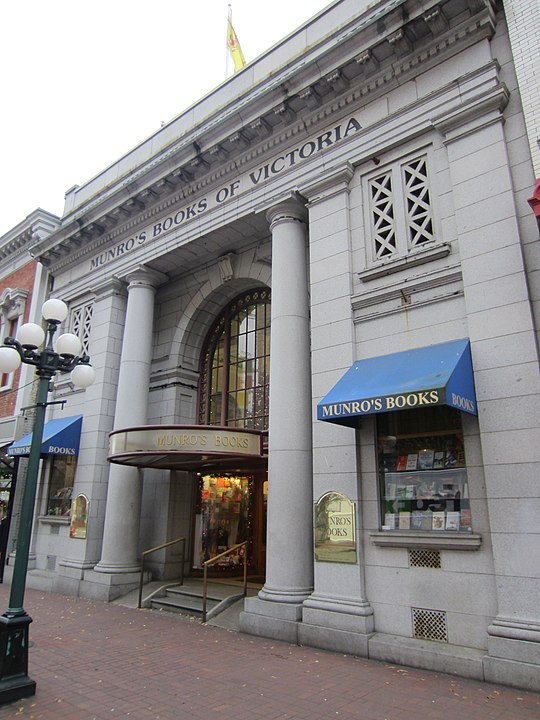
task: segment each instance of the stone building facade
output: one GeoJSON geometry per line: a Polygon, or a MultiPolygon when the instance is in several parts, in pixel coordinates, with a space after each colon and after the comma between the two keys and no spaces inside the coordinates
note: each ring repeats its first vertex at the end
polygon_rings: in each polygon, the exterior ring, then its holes
{"type": "MultiPolygon", "coordinates": [[[[249,633],[540,690],[538,427],[538,299],[534,278],[538,228],[528,203],[534,184],[532,155],[502,3],[485,0],[397,0],[373,3],[338,0],[89,182],[68,192],[60,227],[31,250],[54,280],[54,294],[70,304],[72,325],[84,336],[98,379],[84,392],[60,381],[55,397],[67,400],[69,417],[82,416],[82,432],[70,496],[87,498],[84,534],[72,533],[70,514],[49,515],[46,473],[37,503],[32,584],[84,596],[111,600],[137,585],[141,551],[182,535],[189,539],[185,571],[199,573],[202,559],[247,538],[251,571],[265,581],[257,597],[246,599],[240,628],[249,633]]],[[[176,578],[179,560],[165,548],[151,566],[154,578],[176,578]]]]}

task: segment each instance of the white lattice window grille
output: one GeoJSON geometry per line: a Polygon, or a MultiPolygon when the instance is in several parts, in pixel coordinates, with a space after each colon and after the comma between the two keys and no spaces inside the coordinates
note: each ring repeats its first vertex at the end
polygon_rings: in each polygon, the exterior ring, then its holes
{"type": "Polygon", "coordinates": [[[82,344],[82,349],[84,353],[89,354],[89,345],[93,307],[93,302],[88,302],[73,309],[71,314],[70,331],[78,337],[82,344]]]}
{"type": "Polygon", "coordinates": [[[371,213],[373,228],[374,256],[377,261],[388,258],[398,253],[394,211],[395,203],[392,186],[392,174],[388,172],[370,181],[370,191],[371,213]]]}
{"type": "Polygon", "coordinates": [[[408,233],[408,247],[410,249],[435,241],[434,234],[426,157],[420,157],[402,166],[403,180],[406,203],[406,222],[408,233]]]}
{"type": "Polygon", "coordinates": [[[421,155],[390,167],[370,177],[368,181],[368,194],[371,231],[371,259],[373,263],[388,261],[408,254],[436,240],[434,228],[433,212],[430,188],[427,155],[421,155]]]}

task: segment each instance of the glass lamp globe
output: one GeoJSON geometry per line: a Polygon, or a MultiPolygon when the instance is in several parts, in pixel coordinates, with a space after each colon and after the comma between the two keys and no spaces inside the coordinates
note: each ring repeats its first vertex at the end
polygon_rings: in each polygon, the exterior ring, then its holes
{"type": "Polygon", "coordinates": [[[9,373],[14,371],[21,365],[21,358],[15,348],[2,346],[0,348],[0,371],[4,373],[9,373]]]}
{"type": "Polygon", "coordinates": [[[43,344],[45,337],[45,333],[42,327],[35,323],[25,323],[19,327],[16,334],[16,338],[19,343],[24,346],[36,348],[43,344]]]}
{"type": "Polygon", "coordinates": [[[68,307],[63,301],[54,298],[46,301],[42,307],[42,315],[45,320],[50,321],[56,321],[61,322],[66,319],[68,312],[68,307]]]}
{"type": "Polygon", "coordinates": [[[58,354],[62,355],[75,356],[79,355],[82,349],[82,345],[80,339],[75,335],[71,333],[66,333],[59,336],[56,340],[55,345],[55,349],[58,354]]]}
{"type": "Polygon", "coordinates": [[[71,380],[75,386],[82,388],[86,388],[93,384],[95,377],[95,372],[92,366],[88,364],[79,364],[71,371],[71,380]]]}

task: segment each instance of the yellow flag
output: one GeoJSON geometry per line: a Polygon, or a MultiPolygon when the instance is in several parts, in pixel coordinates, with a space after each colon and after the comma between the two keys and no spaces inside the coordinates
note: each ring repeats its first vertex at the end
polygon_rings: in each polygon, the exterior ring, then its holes
{"type": "Polygon", "coordinates": [[[228,18],[227,37],[227,46],[230,52],[234,65],[235,72],[241,69],[245,66],[246,62],[242,51],[236,34],[232,25],[231,18],[228,18]]]}

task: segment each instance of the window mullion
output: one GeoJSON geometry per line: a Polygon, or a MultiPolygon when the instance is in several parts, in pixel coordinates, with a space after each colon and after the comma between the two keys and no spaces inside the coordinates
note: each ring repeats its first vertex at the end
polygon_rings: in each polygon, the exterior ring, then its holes
{"type": "Polygon", "coordinates": [[[227,425],[229,387],[230,358],[231,336],[231,317],[228,311],[225,319],[224,330],[223,365],[221,370],[222,374],[222,392],[221,415],[221,421],[220,423],[223,427],[227,425]]]}

